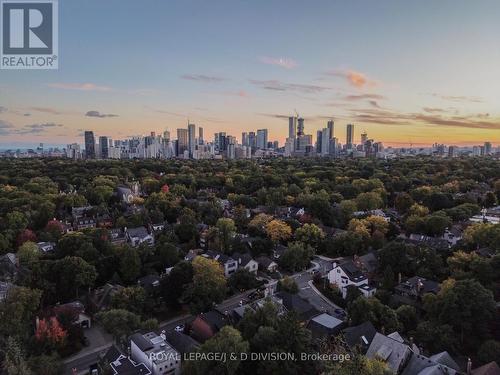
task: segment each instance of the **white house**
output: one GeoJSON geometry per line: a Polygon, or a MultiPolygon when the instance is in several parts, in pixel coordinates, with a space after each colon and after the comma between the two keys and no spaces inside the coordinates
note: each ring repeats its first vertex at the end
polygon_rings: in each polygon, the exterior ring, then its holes
{"type": "Polygon", "coordinates": [[[233,253],[232,258],[236,260],[238,264],[238,268],[243,268],[247,270],[252,273],[256,274],[258,269],[258,263],[254,260],[252,258],[249,254],[233,253]]]}
{"type": "Polygon", "coordinates": [[[142,226],[140,227],[127,229],[125,228],[126,233],[128,242],[134,247],[138,246],[143,243],[145,243],[149,246],[154,246],[154,237],[147,231],[146,227],[142,226]]]}
{"type": "Polygon", "coordinates": [[[346,298],[348,286],[352,286],[357,287],[360,292],[366,297],[374,296],[376,288],[370,286],[367,277],[356,267],[352,261],[350,261],[342,264],[333,263],[333,269],[328,274],[328,279],[330,283],[336,285],[342,293],[343,298],[346,298]]]}
{"type": "Polygon", "coordinates": [[[153,332],[143,334],[137,333],[131,336],[130,347],[131,359],[137,363],[143,363],[153,375],[180,375],[181,371],[181,354],[167,342],[164,334],[158,335],[153,332]]]}
{"type": "Polygon", "coordinates": [[[238,262],[232,258],[224,254],[222,254],[212,251],[208,250],[205,254],[202,254],[204,257],[218,261],[223,267],[224,269],[224,273],[225,277],[228,277],[237,270],[238,266],[238,262]]]}

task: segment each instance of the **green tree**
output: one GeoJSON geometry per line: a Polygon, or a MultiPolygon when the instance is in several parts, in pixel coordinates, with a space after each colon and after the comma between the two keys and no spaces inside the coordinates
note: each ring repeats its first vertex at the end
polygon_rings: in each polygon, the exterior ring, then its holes
{"type": "Polygon", "coordinates": [[[233,220],[229,218],[221,218],[217,221],[216,225],[219,243],[221,247],[220,250],[226,254],[230,253],[231,247],[231,242],[233,237],[236,232],[236,228],[235,224],[233,220]]]}
{"type": "Polygon", "coordinates": [[[279,280],[278,285],[278,290],[293,294],[297,294],[299,290],[296,281],[291,277],[285,276],[283,279],[279,280]]]}
{"type": "Polygon", "coordinates": [[[407,193],[404,192],[397,195],[395,201],[395,206],[399,213],[405,213],[411,208],[414,203],[414,201],[412,197],[407,193]]]}
{"type": "Polygon", "coordinates": [[[132,287],[127,287],[120,290],[112,296],[111,303],[112,308],[117,309],[126,309],[137,314],[142,314],[146,301],[146,291],[142,287],[136,286],[130,286],[132,287]]]}
{"type": "Polygon", "coordinates": [[[388,333],[400,330],[400,324],[398,320],[396,312],[389,307],[381,303],[377,298],[373,297],[367,298],[360,296],[348,306],[348,313],[353,325],[361,324],[366,321],[370,321],[378,330],[382,329],[388,333]]]}
{"type": "Polygon", "coordinates": [[[52,271],[57,273],[53,276],[57,276],[57,290],[61,298],[68,299],[78,297],[78,295],[80,288],[93,286],[97,276],[96,268],[88,263],[80,257],[66,257],[56,261],[52,271]]]}
{"type": "Polygon", "coordinates": [[[188,287],[192,282],[193,278],[193,268],[190,262],[182,261],[175,265],[168,275],[161,280],[161,293],[167,305],[172,308],[178,308],[180,305],[182,296],[185,295],[188,287]]]}
{"type": "Polygon", "coordinates": [[[373,192],[368,192],[364,193],[360,193],[356,198],[356,204],[358,209],[362,211],[369,211],[377,209],[383,207],[384,203],[379,193],[373,192]]]}
{"type": "Polygon", "coordinates": [[[413,306],[407,305],[402,305],[396,309],[396,313],[399,321],[404,328],[404,332],[409,332],[415,329],[417,325],[418,321],[417,311],[413,306]]]}
{"type": "Polygon", "coordinates": [[[117,253],[119,260],[119,272],[122,280],[127,283],[131,283],[135,281],[139,276],[141,271],[141,261],[140,256],[137,250],[129,246],[124,246],[117,249],[117,253]]]}
{"type": "Polygon", "coordinates": [[[284,268],[291,271],[298,271],[307,268],[310,262],[311,257],[314,255],[314,250],[311,246],[302,244],[301,242],[290,242],[286,250],[279,260],[280,265],[284,268]]]}
{"type": "Polygon", "coordinates": [[[110,310],[98,313],[95,317],[102,325],[107,332],[113,335],[115,341],[119,342],[129,336],[135,330],[140,328],[141,321],[139,316],[127,310],[121,309],[112,309],[110,310]]]}
{"type": "Polygon", "coordinates": [[[24,287],[16,286],[9,290],[6,298],[0,303],[0,317],[5,317],[0,320],[0,332],[2,337],[15,336],[24,338],[30,336],[32,333],[32,326],[35,312],[38,311],[42,294],[40,290],[32,289],[24,287]]]}
{"type": "Polygon", "coordinates": [[[451,326],[458,333],[460,343],[465,347],[476,345],[483,338],[488,334],[488,323],[492,321],[495,313],[495,302],[491,291],[487,290],[477,281],[468,279],[464,280],[452,281],[445,287],[442,288],[430,309],[435,312],[433,318],[441,324],[446,324],[451,326]]]}
{"type": "Polygon", "coordinates": [[[38,261],[40,257],[40,251],[36,243],[28,241],[22,244],[19,248],[17,254],[19,261],[21,265],[26,266],[30,268],[32,264],[38,261]]]}
{"type": "Polygon", "coordinates": [[[500,342],[495,340],[487,340],[481,344],[478,350],[478,358],[483,364],[488,363],[494,361],[500,364],[500,342]]]}
{"type": "Polygon", "coordinates": [[[193,313],[205,312],[212,308],[214,303],[220,303],[224,298],[226,294],[226,281],[222,267],[217,261],[199,256],[192,261],[193,271],[193,282],[186,291],[188,300],[190,301],[190,308],[193,313]]]}
{"type": "Polygon", "coordinates": [[[305,224],[296,230],[295,235],[296,240],[303,243],[307,245],[311,245],[313,248],[317,249],[323,240],[325,236],[323,230],[314,224],[305,224]]]}
{"type": "Polygon", "coordinates": [[[243,340],[239,331],[229,326],[225,326],[213,337],[207,341],[199,348],[198,352],[207,354],[210,353],[224,353],[226,357],[226,361],[208,360],[203,360],[187,362],[185,367],[184,372],[191,375],[220,374],[232,375],[237,373],[241,363],[241,354],[249,352],[249,343],[243,340]],[[232,357],[231,354],[235,354],[235,358],[232,357]]]}
{"type": "Polygon", "coordinates": [[[8,337],[7,342],[5,353],[5,357],[3,363],[3,371],[5,375],[29,375],[34,374],[29,367],[24,355],[22,348],[19,342],[13,337],[8,337]]]}

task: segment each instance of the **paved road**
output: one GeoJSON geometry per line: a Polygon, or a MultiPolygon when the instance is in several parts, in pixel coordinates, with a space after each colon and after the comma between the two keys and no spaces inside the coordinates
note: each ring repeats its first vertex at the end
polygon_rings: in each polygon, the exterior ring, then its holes
{"type": "Polygon", "coordinates": [[[313,278],[313,273],[310,271],[318,271],[322,277],[326,277],[328,273],[332,268],[332,264],[333,260],[325,257],[315,257],[313,261],[313,267],[306,271],[293,275],[294,278],[299,288],[299,296],[300,296],[308,301],[319,311],[328,313],[335,316],[334,309],[338,309],[341,308],[318,293],[318,291],[310,285],[313,278]]]}

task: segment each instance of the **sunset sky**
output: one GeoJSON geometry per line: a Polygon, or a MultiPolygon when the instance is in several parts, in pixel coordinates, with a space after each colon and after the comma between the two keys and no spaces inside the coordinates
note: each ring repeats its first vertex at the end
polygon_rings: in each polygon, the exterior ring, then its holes
{"type": "Polygon", "coordinates": [[[500,0],[343,1],[325,0],[167,0],[59,0],[59,71],[0,70],[0,146],[20,147],[41,142],[57,145],[83,141],[83,129],[117,139],[169,129],[175,137],[175,128],[186,126],[188,120],[205,129],[205,138],[212,140],[215,131],[225,131],[241,140],[241,132],[269,128],[269,140],[284,141],[288,130],[287,117],[297,112],[305,118],[306,133],[316,135],[316,130],[325,127],[328,119],[333,117],[336,125],[335,136],[345,143],[345,124],[355,123],[355,140],[359,141],[360,131],[366,130],[369,136],[388,145],[427,145],[436,142],[460,145],[482,144],[485,140],[500,145],[500,0]]]}

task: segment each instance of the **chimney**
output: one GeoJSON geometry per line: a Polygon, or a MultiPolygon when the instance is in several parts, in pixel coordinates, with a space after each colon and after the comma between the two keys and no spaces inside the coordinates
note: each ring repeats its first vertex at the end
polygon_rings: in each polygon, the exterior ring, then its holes
{"type": "Polygon", "coordinates": [[[472,366],[472,362],[470,358],[468,358],[467,365],[467,375],[470,375],[471,374],[472,366]]]}

